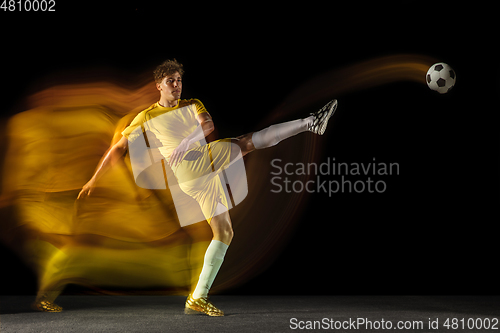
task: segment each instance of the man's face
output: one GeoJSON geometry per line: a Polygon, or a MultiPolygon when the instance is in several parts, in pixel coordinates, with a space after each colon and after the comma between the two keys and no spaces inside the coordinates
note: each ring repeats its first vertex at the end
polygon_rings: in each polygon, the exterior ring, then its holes
{"type": "Polygon", "coordinates": [[[182,79],[179,73],[177,72],[174,74],[168,75],[163,79],[161,83],[156,85],[162,96],[165,96],[169,100],[176,100],[180,98],[182,91],[182,79]]]}

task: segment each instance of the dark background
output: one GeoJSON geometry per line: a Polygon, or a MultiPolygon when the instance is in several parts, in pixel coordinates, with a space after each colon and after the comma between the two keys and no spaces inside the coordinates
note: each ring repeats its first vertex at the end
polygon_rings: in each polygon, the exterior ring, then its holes
{"type": "MultiPolygon", "coordinates": [[[[74,1],[69,2],[56,1],[56,13],[13,13],[0,11],[2,38],[2,104],[5,117],[23,110],[23,97],[51,85],[53,78],[64,74],[72,80],[91,80],[92,73],[107,71],[129,83],[167,58],[177,58],[187,68],[183,98],[198,97],[217,118],[219,137],[226,137],[254,130],[261,118],[278,105],[296,87],[323,72],[379,56],[412,53],[432,56],[451,65],[457,73],[457,84],[449,94],[439,96],[423,84],[399,82],[340,96],[334,129],[325,136],[327,147],[320,161],[335,157],[340,161],[379,161],[400,163],[400,175],[386,178],[387,190],[384,194],[343,194],[330,198],[324,193],[310,194],[304,215],[280,257],[263,273],[246,284],[227,292],[238,294],[498,294],[497,256],[499,191],[498,108],[496,104],[499,88],[496,44],[494,38],[498,29],[489,16],[493,9],[479,3],[463,5],[451,2],[395,1],[380,3],[300,2],[277,6],[271,3],[226,4],[135,1],[122,2],[74,1]],[[237,102],[237,111],[223,106],[237,102]]],[[[3,281],[0,293],[35,293],[34,278],[7,249],[2,249],[3,281]]]]}

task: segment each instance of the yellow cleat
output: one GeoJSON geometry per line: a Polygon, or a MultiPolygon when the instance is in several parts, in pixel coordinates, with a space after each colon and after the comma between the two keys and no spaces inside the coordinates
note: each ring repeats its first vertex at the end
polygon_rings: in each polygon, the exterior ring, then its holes
{"type": "Polygon", "coordinates": [[[205,297],[202,297],[195,300],[190,293],[185,304],[185,314],[198,314],[202,313],[206,314],[210,316],[224,316],[224,312],[218,308],[205,297]]]}
{"type": "Polygon", "coordinates": [[[63,308],[60,306],[48,300],[47,299],[45,295],[43,295],[43,296],[39,298],[33,303],[32,304],[32,309],[36,311],[47,312],[62,312],[63,308]]]}

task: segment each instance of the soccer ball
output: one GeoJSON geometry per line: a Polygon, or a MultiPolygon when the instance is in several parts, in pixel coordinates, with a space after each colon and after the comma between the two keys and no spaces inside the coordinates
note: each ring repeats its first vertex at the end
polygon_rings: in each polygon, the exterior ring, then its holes
{"type": "Polygon", "coordinates": [[[429,88],[442,94],[446,93],[454,86],[456,79],[456,75],[453,69],[446,63],[441,62],[433,65],[428,69],[426,76],[426,81],[429,88]]]}

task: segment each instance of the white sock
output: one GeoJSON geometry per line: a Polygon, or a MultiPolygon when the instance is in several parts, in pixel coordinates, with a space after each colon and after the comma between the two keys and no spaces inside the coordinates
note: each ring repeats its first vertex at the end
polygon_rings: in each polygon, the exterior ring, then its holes
{"type": "Polygon", "coordinates": [[[252,139],[255,149],[261,149],[271,147],[277,144],[281,141],[302,132],[307,131],[308,126],[313,120],[315,116],[310,116],[310,117],[282,123],[273,125],[260,131],[254,132],[252,135],[252,139]]]}
{"type": "Polygon", "coordinates": [[[207,297],[208,293],[223,262],[226,251],[227,251],[228,245],[224,244],[224,243],[217,240],[212,240],[208,247],[204,258],[204,262],[202,270],[196,287],[192,295],[193,298],[196,299],[202,297],[207,297]]]}

